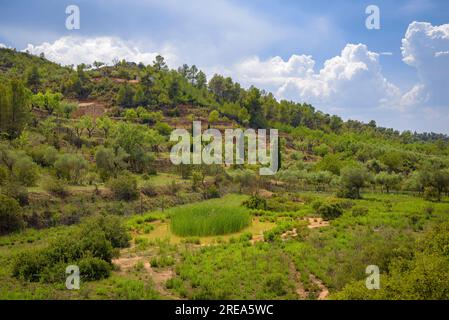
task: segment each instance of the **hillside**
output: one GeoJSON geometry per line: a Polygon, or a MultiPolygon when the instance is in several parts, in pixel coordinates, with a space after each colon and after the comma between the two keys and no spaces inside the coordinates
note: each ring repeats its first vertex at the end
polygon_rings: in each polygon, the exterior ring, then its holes
{"type": "Polygon", "coordinates": [[[110,67],[96,61],[92,66],[62,67],[44,58],[0,48],[0,298],[16,298],[189,299],[375,299],[448,299],[449,284],[437,282],[439,277],[449,279],[448,256],[445,250],[449,225],[449,138],[442,134],[405,132],[379,127],[372,121],[367,124],[323,113],[306,103],[276,100],[273,95],[253,87],[245,89],[231,79],[216,75],[210,79],[193,65],[170,70],[160,55],[151,66],[121,61],[110,67]],[[280,170],[275,176],[259,176],[257,165],[173,165],[169,159],[171,131],[177,128],[191,129],[195,120],[201,120],[204,128],[277,128],[280,133],[280,170]],[[386,290],[367,290],[364,286],[367,265],[379,265],[386,290]],[[64,289],[66,265],[79,265],[82,276],[82,291],[64,289]],[[433,290],[429,292],[413,279],[421,278],[433,290]]]}

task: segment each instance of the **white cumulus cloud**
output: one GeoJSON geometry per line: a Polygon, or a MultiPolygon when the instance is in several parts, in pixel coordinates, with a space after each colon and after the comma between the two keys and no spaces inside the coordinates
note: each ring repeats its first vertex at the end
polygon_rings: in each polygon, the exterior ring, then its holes
{"type": "Polygon", "coordinates": [[[109,64],[111,64],[115,58],[119,60],[123,59],[137,63],[141,62],[147,64],[152,63],[155,57],[159,54],[163,55],[170,65],[176,63],[176,56],[169,46],[153,52],[147,52],[138,48],[135,44],[128,42],[116,37],[96,37],[90,38],[69,36],[65,36],[58,39],[52,43],[46,42],[39,45],[29,44],[24,50],[36,55],[43,53],[48,59],[63,65],[76,65],[82,63],[90,64],[96,61],[100,61],[109,64]]]}
{"type": "Polygon", "coordinates": [[[262,62],[258,57],[250,58],[237,65],[235,69],[236,76],[245,84],[253,84],[260,85],[276,93],[279,98],[310,102],[329,112],[337,110],[346,111],[347,117],[355,112],[359,113],[368,108],[376,108],[384,106],[392,106],[400,97],[399,89],[391,83],[383,76],[379,60],[379,54],[369,51],[365,44],[347,44],[339,56],[334,57],[326,61],[320,70],[315,71],[315,62],[311,56],[301,55],[292,55],[286,62],[280,57],[274,57],[262,62]]]}
{"type": "Polygon", "coordinates": [[[402,49],[403,61],[407,64],[415,68],[420,78],[420,82],[404,95],[404,104],[415,105],[420,105],[424,104],[433,107],[449,107],[449,90],[447,82],[447,78],[449,67],[449,24],[434,26],[427,22],[414,22],[410,24],[402,41],[402,49]]]}

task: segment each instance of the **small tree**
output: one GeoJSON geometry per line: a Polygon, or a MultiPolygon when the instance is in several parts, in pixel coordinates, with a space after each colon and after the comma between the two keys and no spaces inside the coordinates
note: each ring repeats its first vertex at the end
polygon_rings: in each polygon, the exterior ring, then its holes
{"type": "Polygon", "coordinates": [[[211,124],[218,122],[219,118],[219,112],[216,110],[214,110],[210,112],[208,120],[211,124]]]}
{"type": "Polygon", "coordinates": [[[87,162],[81,155],[75,154],[64,154],[59,156],[54,165],[57,173],[58,177],[63,178],[72,183],[76,184],[80,183],[82,176],[87,168],[87,162]]]}
{"type": "Polygon", "coordinates": [[[383,192],[385,187],[386,192],[389,193],[391,189],[397,187],[400,183],[402,179],[400,175],[398,174],[391,174],[387,172],[380,172],[375,178],[375,182],[379,185],[381,186],[381,191],[383,192]]]}
{"type": "Polygon", "coordinates": [[[105,180],[111,176],[116,177],[118,173],[128,167],[126,160],[129,155],[120,147],[114,149],[110,148],[106,148],[101,145],[96,152],[95,157],[96,165],[102,179],[105,180]]]}
{"type": "Polygon", "coordinates": [[[80,121],[82,128],[86,129],[88,133],[88,137],[91,138],[96,127],[96,123],[95,119],[88,115],[84,115],[80,120],[80,121]]]}
{"type": "Polygon", "coordinates": [[[108,138],[110,131],[113,127],[114,124],[110,118],[106,116],[103,116],[97,119],[97,125],[99,129],[103,130],[105,138],[108,138]]]}
{"type": "Polygon", "coordinates": [[[368,173],[365,168],[357,167],[346,167],[341,170],[340,183],[340,190],[338,194],[340,197],[356,199],[360,199],[360,190],[364,187],[366,182],[368,179],[368,173]]]}
{"type": "Polygon", "coordinates": [[[129,108],[133,106],[134,100],[134,92],[130,85],[128,84],[123,84],[125,85],[121,86],[117,94],[116,100],[118,105],[125,108],[129,108]]]}

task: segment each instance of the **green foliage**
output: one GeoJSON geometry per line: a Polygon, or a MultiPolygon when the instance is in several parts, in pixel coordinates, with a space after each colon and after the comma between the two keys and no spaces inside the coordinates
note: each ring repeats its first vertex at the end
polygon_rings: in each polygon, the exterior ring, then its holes
{"type": "Polygon", "coordinates": [[[218,123],[219,117],[219,112],[215,110],[214,110],[212,111],[211,111],[208,118],[208,122],[212,124],[216,123],[217,121],[218,123]]]}
{"type": "Polygon", "coordinates": [[[381,186],[383,192],[383,187],[387,191],[385,192],[390,193],[390,190],[394,188],[398,188],[399,185],[402,179],[402,177],[398,174],[392,174],[385,172],[380,172],[379,174],[375,176],[375,182],[381,186]]]}
{"type": "Polygon", "coordinates": [[[355,207],[353,207],[351,212],[354,217],[365,216],[369,213],[369,209],[365,207],[357,206],[355,207]]]}
{"type": "Polygon", "coordinates": [[[122,171],[128,167],[128,163],[126,161],[129,155],[120,147],[115,149],[109,148],[105,148],[104,146],[100,146],[97,150],[95,155],[95,159],[96,165],[102,179],[105,180],[110,177],[117,177],[118,173],[122,171]]]}
{"type": "Polygon", "coordinates": [[[279,248],[266,245],[249,246],[243,243],[211,247],[203,250],[186,254],[185,260],[178,268],[179,275],[168,284],[188,299],[295,299],[294,287],[289,279],[290,275],[289,261],[279,248]],[[191,288],[189,291],[184,288],[191,288]]]}
{"type": "Polygon", "coordinates": [[[12,170],[12,175],[14,180],[19,183],[25,186],[33,186],[36,182],[38,178],[38,169],[36,164],[28,157],[20,157],[15,163],[12,170]]]}
{"type": "Polygon", "coordinates": [[[241,204],[249,209],[253,209],[266,210],[267,208],[267,201],[263,198],[259,196],[256,194],[257,195],[253,195],[248,199],[241,204]]]}
{"type": "Polygon", "coordinates": [[[334,296],[338,299],[380,299],[407,300],[411,299],[416,300],[446,300],[449,296],[449,283],[448,279],[449,273],[448,261],[449,251],[447,250],[449,242],[449,223],[445,223],[436,225],[426,233],[422,241],[418,242],[418,249],[410,259],[405,259],[397,258],[392,260],[389,267],[388,273],[381,278],[381,286],[380,290],[367,290],[362,281],[349,283],[342,291],[334,296]]]}
{"type": "MultiPolygon", "coordinates": [[[[65,113],[61,111],[61,101],[64,96],[60,93],[53,93],[50,91],[46,91],[46,93],[44,94],[40,92],[36,94],[31,97],[31,103],[32,107],[47,111],[50,116],[56,111],[63,114],[65,113]]],[[[67,108],[67,104],[63,107],[67,108]]]]}
{"type": "Polygon", "coordinates": [[[248,212],[244,208],[225,205],[218,207],[213,205],[213,201],[206,204],[191,205],[180,208],[171,209],[169,214],[171,218],[171,228],[174,233],[181,236],[199,236],[222,235],[237,232],[250,224],[251,220],[248,212]]]}
{"type": "Polygon", "coordinates": [[[321,217],[326,220],[330,220],[335,219],[339,217],[343,214],[343,209],[339,203],[337,202],[319,202],[314,208],[321,217]]]}
{"type": "Polygon", "coordinates": [[[53,166],[58,156],[58,151],[52,146],[44,144],[43,144],[33,148],[31,152],[31,156],[35,162],[42,166],[47,167],[53,166]]]}
{"type": "Polygon", "coordinates": [[[65,179],[71,183],[76,184],[80,184],[82,177],[85,173],[88,164],[84,157],[78,154],[71,154],[67,153],[59,156],[54,164],[54,167],[59,178],[65,179]]]}
{"type": "Polygon", "coordinates": [[[133,171],[140,172],[149,169],[150,164],[153,157],[151,153],[153,147],[161,142],[162,138],[158,133],[152,130],[148,130],[145,126],[122,122],[115,127],[112,136],[113,141],[116,148],[120,147],[129,155],[128,160],[128,164],[133,171]]]}
{"type": "Polygon", "coordinates": [[[16,256],[13,265],[12,272],[13,276],[19,279],[30,281],[57,282],[62,281],[66,278],[65,269],[68,265],[78,265],[80,268],[80,274],[83,279],[88,280],[97,280],[108,276],[111,269],[111,259],[116,255],[115,248],[127,246],[130,237],[126,233],[125,229],[117,219],[109,217],[94,218],[89,220],[72,233],[62,236],[50,243],[47,247],[34,251],[23,251],[16,256]]]}
{"type": "Polygon", "coordinates": [[[154,184],[150,181],[145,181],[140,188],[140,192],[146,196],[151,197],[157,196],[158,192],[154,184]]]}
{"type": "Polygon", "coordinates": [[[10,139],[13,139],[19,136],[30,119],[30,93],[23,83],[17,80],[12,80],[5,84],[0,82],[0,134],[3,134],[10,139]]]}
{"type": "Polygon", "coordinates": [[[164,122],[158,122],[157,124],[156,122],[155,128],[159,133],[160,134],[164,136],[169,136],[171,133],[173,129],[171,126],[164,122]]]}
{"type": "Polygon", "coordinates": [[[125,108],[129,108],[133,106],[134,104],[134,94],[135,94],[133,89],[130,85],[126,83],[125,85],[121,86],[118,92],[116,97],[116,101],[118,105],[125,108]]]}
{"type": "Polygon", "coordinates": [[[63,180],[51,177],[44,179],[43,183],[42,184],[43,189],[49,193],[58,197],[64,198],[68,196],[69,195],[69,191],[68,190],[67,185],[63,180]]]}
{"type": "Polygon", "coordinates": [[[341,188],[338,194],[339,198],[340,197],[355,199],[359,199],[361,196],[360,191],[365,185],[368,179],[368,174],[367,170],[363,168],[351,167],[346,167],[342,169],[341,174],[340,186],[341,188]]]}
{"type": "Polygon", "coordinates": [[[108,181],[107,185],[113,193],[115,198],[119,200],[123,200],[127,201],[134,200],[138,198],[139,192],[137,186],[137,181],[135,177],[128,173],[120,174],[117,178],[112,178],[108,181]]]}
{"type": "Polygon", "coordinates": [[[111,265],[105,261],[101,259],[93,257],[87,257],[82,259],[78,262],[79,270],[83,280],[88,281],[100,280],[109,277],[111,269],[111,265]]]}
{"type": "Polygon", "coordinates": [[[16,200],[6,196],[0,194],[0,235],[8,233],[17,231],[23,228],[24,224],[23,217],[21,213],[19,204],[16,200]]]}
{"type": "Polygon", "coordinates": [[[209,187],[205,190],[204,196],[205,194],[205,199],[209,199],[220,198],[220,193],[217,187],[213,185],[209,187]]]}

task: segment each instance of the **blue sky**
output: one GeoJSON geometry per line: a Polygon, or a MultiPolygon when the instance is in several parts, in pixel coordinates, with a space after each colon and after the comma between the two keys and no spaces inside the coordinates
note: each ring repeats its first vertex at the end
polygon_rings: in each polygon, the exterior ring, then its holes
{"type": "Polygon", "coordinates": [[[449,133],[449,95],[445,93],[448,85],[439,83],[445,77],[438,71],[449,67],[449,1],[441,0],[358,1],[353,0],[319,1],[221,0],[163,1],[143,0],[118,1],[114,0],[78,1],[45,0],[37,1],[12,1],[0,0],[0,43],[22,50],[27,49],[33,53],[45,52],[48,58],[64,64],[74,64],[95,59],[110,60],[114,57],[150,62],[156,53],[164,54],[172,68],[184,63],[196,64],[210,75],[216,72],[231,76],[246,86],[253,84],[271,91],[280,98],[311,102],[323,111],[366,121],[374,118],[381,125],[394,127],[401,130],[436,131],[449,133]],[[81,12],[81,29],[69,31],[65,27],[65,8],[72,4],[78,5],[81,12]],[[365,8],[372,3],[380,8],[380,30],[365,29],[365,8]],[[407,43],[406,51],[402,50],[404,38],[407,43]],[[411,24],[415,21],[428,24],[411,24]]]}

